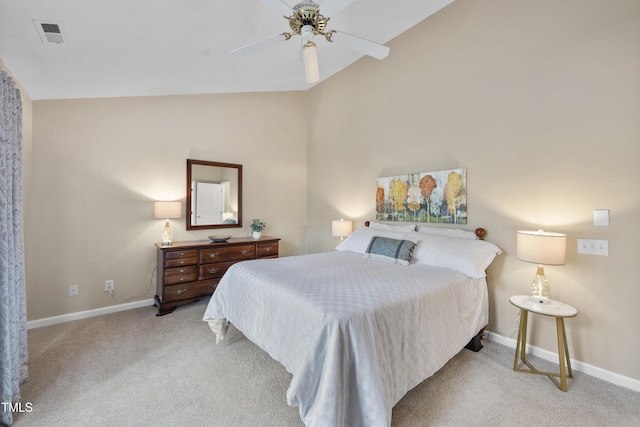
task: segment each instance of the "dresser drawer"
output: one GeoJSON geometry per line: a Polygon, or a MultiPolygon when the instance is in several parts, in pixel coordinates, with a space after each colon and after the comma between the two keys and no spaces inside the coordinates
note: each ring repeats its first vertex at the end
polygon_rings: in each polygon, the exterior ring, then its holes
{"type": "Polygon", "coordinates": [[[257,254],[257,258],[274,257],[278,257],[278,242],[274,242],[270,243],[261,243],[256,245],[257,254]]]}
{"type": "Polygon", "coordinates": [[[189,266],[184,266],[172,268],[166,268],[164,274],[166,278],[166,276],[175,275],[186,275],[190,274],[197,273],[197,266],[195,265],[191,265],[189,266]]]}
{"type": "Polygon", "coordinates": [[[216,247],[200,250],[200,263],[203,264],[214,262],[237,260],[255,259],[256,247],[255,243],[249,245],[244,245],[221,247],[216,247]]]}
{"type": "Polygon", "coordinates": [[[200,279],[217,278],[222,277],[229,267],[239,261],[227,261],[225,262],[221,262],[201,265],[199,275],[200,279]]]}
{"type": "Polygon", "coordinates": [[[164,279],[164,284],[169,285],[186,282],[194,281],[198,279],[197,272],[197,266],[193,265],[191,266],[177,267],[173,268],[169,268],[165,270],[164,279]]]}
{"type": "Polygon", "coordinates": [[[207,280],[189,283],[184,285],[178,284],[164,287],[162,302],[164,303],[174,301],[207,296],[213,293],[218,283],[219,279],[213,279],[211,280],[207,280]]]}
{"type": "Polygon", "coordinates": [[[193,265],[197,264],[197,250],[183,250],[169,251],[165,252],[164,256],[164,260],[165,268],[169,268],[181,266],[186,265],[193,265]]]}

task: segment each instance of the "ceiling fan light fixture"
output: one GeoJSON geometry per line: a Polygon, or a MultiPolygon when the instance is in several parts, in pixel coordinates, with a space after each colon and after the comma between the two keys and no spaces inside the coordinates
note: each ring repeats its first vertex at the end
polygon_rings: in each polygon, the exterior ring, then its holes
{"type": "Polygon", "coordinates": [[[304,25],[301,29],[300,36],[301,34],[303,45],[309,42],[313,39],[314,35],[314,28],[310,25],[304,25]]]}
{"type": "Polygon", "coordinates": [[[319,81],[319,69],[318,64],[316,44],[310,41],[309,41],[304,44],[303,51],[306,83],[314,83],[319,81]]]}

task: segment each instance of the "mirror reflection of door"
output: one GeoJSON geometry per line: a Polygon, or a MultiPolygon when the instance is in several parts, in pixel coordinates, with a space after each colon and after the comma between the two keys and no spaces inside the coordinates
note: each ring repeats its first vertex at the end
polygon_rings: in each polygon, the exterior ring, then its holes
{"type": "Polygon", "coordinates": [[[195,215],[192,219],[192,224],[196,225],[217,224],[221,223],[223,219],[222,217],[224,206],[225,197],[223,184],[200,182],[194,182],[192,187],[194,196],[192,199],[192,215],[195,215]]]}
{"type": "Polygon", "coordinates": [[[187,202],[189,210],[186,216],[186,225],[188,230],[199,229],[242,227],[242,165],[207,161],[201,160],[187,159],[186,179],[187,187],[187,202]],[[216,186],[207,186],[203,184],[216,184],[222,187],[221,193],[210,189],[216,186]],[[207,194],[213,194],[211,198],[207,200],[207,194]],[[198,189],[198,182],[202,188],[198,189]]]}

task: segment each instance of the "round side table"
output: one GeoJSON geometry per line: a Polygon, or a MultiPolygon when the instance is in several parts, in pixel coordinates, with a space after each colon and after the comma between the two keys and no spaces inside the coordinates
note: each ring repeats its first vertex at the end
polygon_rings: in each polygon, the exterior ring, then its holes
{"type": "Polygon", "coordinates": [[[575,308],[569,305],[555,300],[551,300],[550,304],[541,304],[531,301],[528,295],[517,295],[510,298],[510,303],[520,309],[520,319],[514,364],[514,371],[548,376],[562,391],[567,392],[567,377],[573,378],[569,353],[564,325],[564,318],[576,316],[578,312],[575,308]],[[559,363],[559,373],[546,372],[537,370],[530,362],[526,360],[526,341],[528,312],[555,317],[556,321],[559,363]],[[519,360],[521,360],[529,369],[520,367],[519,360]]]}

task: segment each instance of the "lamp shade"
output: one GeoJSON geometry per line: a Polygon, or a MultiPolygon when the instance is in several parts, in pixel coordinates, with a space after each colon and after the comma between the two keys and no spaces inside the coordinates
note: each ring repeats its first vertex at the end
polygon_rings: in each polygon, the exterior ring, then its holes
{"type": "Polygon", "coordinates": [[[155,201],[154,204],[154,218],[159,219],[172,219],[181,218],[181,202],[163,201],[155,201]]]}
{"type": "Polygon", "coordinates": [[[566,254],[566,235],[561,233],[555,233],[539,231],[517,231],[517,257],[521,260],[528,262],[546,265],[564,265],[566,254]]]}
{"type": "Polygon", "coordinates": [[[332,236],[339,237],[343,238],[351,234],[352,230],[352,221],[348,220],[341,219],[339,220],[332,220],[332,236]]]}

